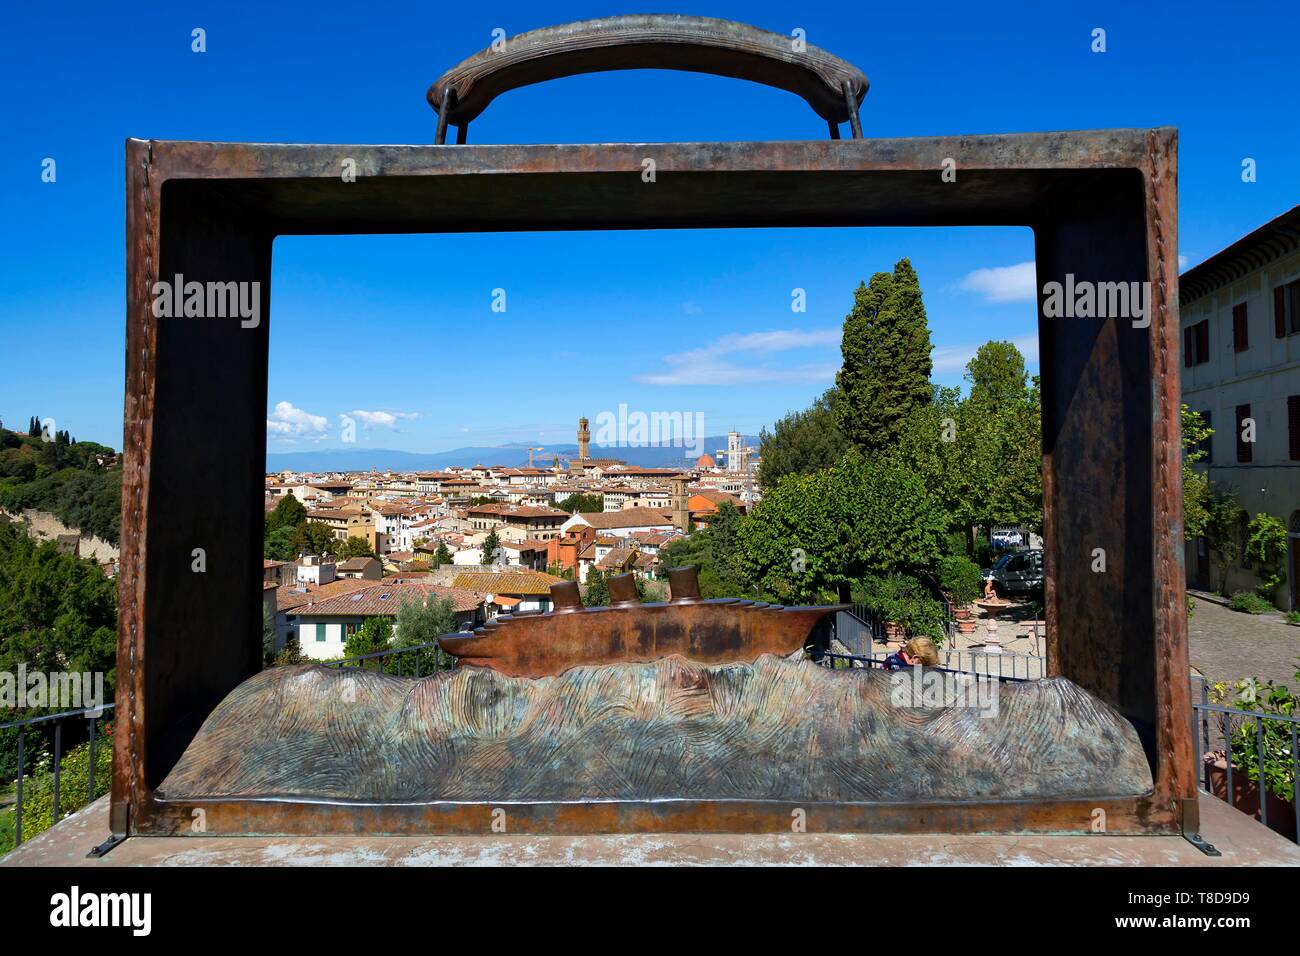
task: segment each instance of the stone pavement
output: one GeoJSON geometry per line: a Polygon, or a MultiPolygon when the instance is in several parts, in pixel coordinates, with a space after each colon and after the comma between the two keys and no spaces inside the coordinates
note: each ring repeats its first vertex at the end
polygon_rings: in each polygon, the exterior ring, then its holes
{"type": "Polygon", "coordinates": [[[1251,676],[1287,685],[1294,691],[1300,690],[1295,674],[1300,668],[1300,627],[1286,624],[1281,614],[1253,615],[1232,610],[1205,596],[1194,594],[1195,608],[1189,622],[1189,646],[1191,667],[1211,681],[1233,681],[1251,676]]]}

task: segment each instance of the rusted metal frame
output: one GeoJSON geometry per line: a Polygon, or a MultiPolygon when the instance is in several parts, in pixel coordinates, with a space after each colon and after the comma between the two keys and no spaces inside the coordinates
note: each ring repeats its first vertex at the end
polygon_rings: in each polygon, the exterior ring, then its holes
{"type": "Polygon", "coordinates": [[[544,802],[451,802],[388,804],[360,802],[302,801],[273,797],[257,799],[155,799],[134,836],[181,836],[191,834],[196,809],[203,811],[207,835],[309,835],[327,833],[490,835],[498,833],[502,810],[508,834],[582,834],[644,832],[792,833],[797,811],[802,811],[807,832],[949,833],[1091,833],[1098,811],[1104,812],[1108,833],[1165,833],[1177,837],[1179,829],[1161,823],[1150,798],[1102,797],[1046,801],[1002,801],[927,803],[869,803],[749,800],[710,801],[692,800],[544,802]]]}
{"type": "MultiPolygon", "coordinates": [[[[158,832],[156,826],[169,812],[138,773],[147,753],[138,691],[142,686],[135,651],[143,652],[144,541],[134,541],[145,523],[131,508],[132,495],[147,487],[152,406],[153,357],[137,347],[152,334],[145,291],[156,267],[144,269],[158,237],[159,191],[163,178],[295,180],[335,178],[338,151],[364,155],[381,176],[461,175],[467,172],[577,173],[629,168],[626,147],[477,147],[440,155],[415,148],[355,147],[253,147],[237,144],[150,144],[128,143],[129,305],[126,472],[124,490],[123,616],[120,626],[119,701],[122,706],[115,741],[115,775],[113,818],[125,831],[127,806],[132,807],[131,832],[158,832]],[[147,214],[153,217],[149,229],[140,229],[147,214]],[[163,172],[153,171],[160,153],[163,172]]],[[[964,171],[984,165],[1003,175],[1037,169],[1148,168],[1134,155],[1132,131],[1090,133],[872,142],[858,144],[806,143],[768,144],[668,144],[658,148],[668,164],[679,169],[816,171],[826,169],[850,169],[866,173],[909,170],[937,172],[939,158],[964,145],[964,171]]],[[[1177,832],[1179,808],[1168,799],[1180,787],[1174,771],[1181,758],[1176,732],[1169,731],[1169,720],[1186,726],[1182,713],[1175,717],[1166,681],[1154,688],[1162,718],[1158,723],[1155,795],[1116,801],[1110,814],[1110,832],[1177,832]]],[[[1181,634],[1169,600],[1153,610],[1166,654],[1156,664],[1158,672],[1186,676],[1185,631],[1181,634]]],[[[1017,826],[1018,815],[977,802],[961,804],[943,827],[963,830],[1017,826]]],[[[1150,348],[1176,354],[1176,316],[1166,307],[1164,322],[1149,338],[1150,348]]],[[[1078,819],[1057,804],[1030,809],[1052,818],[1048,829],[1078,830],[1078,819]]],[[[1172,218],[1162,215],[1164,271],[1151,266],[1147,275],[1172,275],[1172,218]]],[[[363,231],[383,226],[371,223],[359,229],[349,215],[336,213],[332,230],[315,225],[299,231],[363,231]]],[[[1149,192],[1164,209],[1173,203],[1171,177],[1149,192]]],[[[1172,132],[1156,131],[1147,136],[1171,144],[1165,162],[1172,168],[1172,132]]],[[[1159,458],[1170,459],[1171,443],[1148,450],[1159,458]]],[[[310,821],[312,811],[302,809],[303,826],[322,825],[310,821]]],[[[929,224],[941,220],[923,213],[913,220],[929,224]]],[[[1157,246],[1148,229],[1147,246],[1152,257],[1157,246]]],[[[1053,499],[1051,468],[1044,489],[1053,499]]],[[[531,228],[563,228],[548,220],[531,228]]],[[[1181,578],[1174,574],[1171,586],[1181,594],[1181,578]]],[[[266,810],[267,822],[287,812],[266,810]]],[[[1058,631],[1068,644],[1078,636],[1058,631]]],[[[891,806],[885,816],[908,812],[891,806]]],[[[1157,549],[1171,546],[1154,535],[1157,549]]],[[[799,224],[814,224],[806,215],[797,217],[799,224]]],[[[1192,769],[1184,764],[1182,771],[1189,781],[1192,769]]],[[[1178,508],[1177,495],[1164,504],[1178,508]]],[[[595,826],[599,812],[583,825],[595,826]]],[[[1015,222],[999,216],[994,222],[1015,222]]]]}
{"type": "Polygon", "coordinates": [[[741,78],[787,90],[804,98],[819,115],[831,122],[851,119],[870,84],[860,69],[823,50],[806,44],[796,52],[792,38],[733,21],[675,14],[642,14],[602,18],[542,28],[509,38],[470,57],[440,76],[430,87],[426,99],[440,115],[439,123],[463,124],[475,118],[498,94],[527,85],[584,73],[641,68],[677,69],[741,78]],[[456,95],[449,108],[446,96],[449,89],[456,95]],[[845,89],[852,91],[847,103],[844,98],[845,89]]]}
{"type": "Polygon", "coordinates": [[[1177,249],[1177,136],[1172,130],[1152,130],[1147,133],[1148,163],[1144,171],[1147,226],[1148,271],[1151,283],[1149,310],[1155,442],[1152,449],[1155,481],[1150,491],[1155,550],[1152,605],[1154,611],[1157,732],[1160,749],[1155,794],[1180,810],[1196,799],[1195,768],[1193,764],[1191,730],[1185,715],[1191,713],[1183,531],[1180,332],[1177,249]]]}

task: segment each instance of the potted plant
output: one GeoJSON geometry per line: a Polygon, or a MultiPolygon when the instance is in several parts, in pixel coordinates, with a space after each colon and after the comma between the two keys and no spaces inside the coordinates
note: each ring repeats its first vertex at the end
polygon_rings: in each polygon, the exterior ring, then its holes
{"type": "Polygon", "coordinates": [[[976,630],[976,620],[969,605],[979,597],[982,586],[982,574],[978,565],[965,555],[951,555],[941,559],[938,570],[941,586],[948,595],[953,607],[959,633],[969,634],[976,630]]]}
{"type": "MultiPolygon", "coordinates": [[[[1220,734],[1227,739],[1226,749],[1205,754],[1204,759],[1210,792],[1239,810],[1258,819],[1265,818],[1269,828],[1293,841],[1297,838],[1294,804],[1294,760],[1291,751],[1291,723],[1265,719],[1256,720],[1241,718],[1228,731],[1226,715],[1219,715],[1220,734]],[[1228,759],[1232,764],[1232,793],[1228,792],[1228,759]],[[1263,802],[1266,813],[1261,814],[1261,767],[1263,775],[1263,802]],[[1261,737],[1263,745],[1262,760],[1260,749],[1261,737]]],[[[1295,714],[1297,698],[1285,687],[1251,678],[1235,682],[1231,687],[1219,681],[1211,686],[1210,700],[1262,715],[1291,716],[1295,714]]]]}
{"type": "Polygon", "coordinates": [[[881,577],[872,577],[867,580],[865,601],[886,623],[886,635],[889,640],[903,640],[911,636],[929,636],[939,645],[945,637],[943,605],[926,591],[919,581],[907,575],[894,574],[881,577]]]}

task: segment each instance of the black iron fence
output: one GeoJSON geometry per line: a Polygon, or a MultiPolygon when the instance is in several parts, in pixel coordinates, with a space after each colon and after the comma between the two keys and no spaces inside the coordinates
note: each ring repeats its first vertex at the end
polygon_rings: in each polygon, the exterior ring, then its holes
{"type": "MultiPolygon", "coordinates": [[[[886,665],[886,654],[860,655],[842,654],[829,651],[814,651],[810,653],[815,663],[832,669],[869,668],[883,669],[886,665]]],[[[1003,682],[1024,682],[1035,678],[1015,675],[1011,673],[999,673],[995,670],[974,670],[967,668],[950,666],[950,662],[946,660],[939,665],[926,670],[993,678],[1003,682]]],[[[987,655],[993,657],[999,655],[987,655]]]]}
{"type": "Polygon", "coordinates": [[[1296,740],[1300,734],[1300,717],[1278,713],[1267,713],[1210,702],[1210,684],[1204,678],[1194,677],[1192,683],[1192,726],[1199,783],[1202,790],[1253,816],[1263,824],[1296,842],[1300,841],[1300,753],[1296,740]]]}
{"type": "Polygon", "coordinates": [[[336,668],[347,667],[356,667],[399,676],[422,677],[441,671],[452,670],[455,666],[456,658],[442,650],[435,641],[423,644],[387,649],[336,660],[321,662],[323,666],[336,668]]]}
{"type": "MultiPolygon", "coordinates": [[[[97,748],[100,744],[98,731],[100,722],[116,705],[108,704],[97,708],[87,708],[16,721],[0,723],[0,731],[16,730],[16,768],[14,784],[14,801],[11,812],[0,804],[0,815],[10,812],[12,822],[7,825],[0,824],[0,847],[11,840],[15,848],[24,841],[24,788],[37,779],[34,766],[32,776],[26,776],[29,755],[27,745],[29,734],[34,737],[39,733],[42,746],[46,739],[46,732],[52,728],[52,754],[48,778],[52,791],[51,825],[57,823],[63,814],[65,794],[62,790],[65,756],[64,748],[65,738],[64,728],[67,723],[84,721],[88,748],[86,800],[81,802],[79,790],[76,802],[78,807],[94,800],[96,793],[97,748]]],[[[98,782],[102,791],[108,782],[102,776],[98,782]]],[[[36,753],[44,754],[43,746],[36,753]]],[[[112,746],[106,740],[103,745],[112,746]]]]}

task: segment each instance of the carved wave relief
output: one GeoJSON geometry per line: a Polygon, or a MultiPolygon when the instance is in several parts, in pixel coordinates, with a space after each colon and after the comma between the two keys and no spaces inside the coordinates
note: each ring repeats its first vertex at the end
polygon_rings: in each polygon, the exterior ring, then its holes
{"type": "Polygon", "coordinates": [[[269,668],[240,685],[215,709],[158,791],[163,798],[261,797],[381,802],[651,800],[943,801],[1137,795],[1151,790],[1151,771],[1136,732],[1118,712],[1064,678],[976,687],[918,679],[922,675],[859,669],[838,671],[766,653],[752,663],[704,664],[677,657],[574,667],[554,676],[523,678],[468,666],[418,679],[345,668],[312,666],[269,668]]]}

